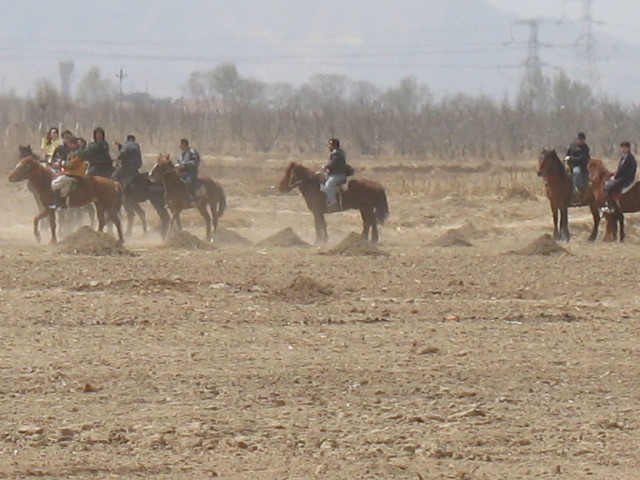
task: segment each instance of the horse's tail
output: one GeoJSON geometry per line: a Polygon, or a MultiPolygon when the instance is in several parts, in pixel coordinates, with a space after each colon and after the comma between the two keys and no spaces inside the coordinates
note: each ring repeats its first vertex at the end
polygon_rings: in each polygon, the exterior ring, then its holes
{"type": "Polygon", "coordinates": [[[121,183],[116,181],[115,183],[114,181],[114,187],[117,194],[116,198],[114,203],[113,210],[115,214],[120,214],[123,202],[123,189],[121,183]]]}
{"type": "Polygon", "coordinates": [[[217,206],[212,204],[211,209],[216,208],[215,215],[216,213],[217,218],[221,218],[225,211],[227,206],[225,193],[221,185],[217,182],[212,180],[210,193],[216,197],[217,201],[217,206]]]}
{"type": "Polygon", "coordinates": [[[376,218],[379,224],[383,224],[389,214],[389,210],[387,198],[386,193],[382,187],[380,193],[376,201],[375,208],[375,212],[376,218]]]}

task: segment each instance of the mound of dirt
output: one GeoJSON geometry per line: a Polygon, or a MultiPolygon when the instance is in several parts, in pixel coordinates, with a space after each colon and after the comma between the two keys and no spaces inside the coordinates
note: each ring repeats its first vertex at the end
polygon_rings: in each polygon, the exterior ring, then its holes
{"type": "Polygon", "coordinates": [[[556,255],[569,254],[568,250],[567,250],[556,242],[549,233],[541,236],[529,245],[512,253],[514,253],[521,255],[541,255],[545,256],[556,255]]]}
{"type": "Polygon", "coordinates": [[[223,227],[219,227],[213,235],[213,240],[214,244],[240,245],[242,246],[251,245],[251,241],[234,231],[223,227]]]}
{"type": "Polygon", "coordinates": [[[526,189],[521,187],[514,187],[509,189],[505,192],[504,199],[505,200],[528,201],[532,200],[533,201],[537,200],[537,197],[526,189]]]}
{"type": "Polygon", "coordinates": [[[389,255],[377,247],[376,245],[371,243],[365,239],[359,234],[352,232],[339,243],[339,244],[323,253],[331,255],[354,256],[372,256],[389,255]]]}
{"type": "Polygon", "coordinates": [[[132,256],[133,254],[118,242],[114,237],[107,233],[98,232],[87,226],[83,226],[60,242],[58,249],[59,253],[68,254],[102,256],[127,255],[132,256]]]}
{"type": "Polygon", "coordinates": [[[263,247],[294,247],[309,246],[309,244],[303,240],[289,227],[259,242],[257,245],[263,247]]]}
{"type": "Polygon", "coordinates": [[[330,287],[322,285],[310,277],[302,276],[297,276],[291,284],[277,292],[278,296],[286,298],[288,300],[300,303],[313,303],[317,301],[326,300],[330,298],[333,294],[333,289],[330,287]]]}
{"type": "Polygon", "coordinates": [[[431,242],[431,246],[446,247],[470,247],[472,244],[464,233],[465,230],[471,233],[476,232],[475,228],[472,224],[467,224],[474,228],[473,232],[471,232],[471,228],[465,228],[466,226],[455,229],[450,229],[448,230],[438,238],[431,242]]]}
{"type": "Polygon", "coordinates": [[[171,233],[164,243],[165,248],[183,249],[192,250],[212,250],[214,247],[210,244],[200,239],[194,235],[184,230],[178,230],[171,233]]]}

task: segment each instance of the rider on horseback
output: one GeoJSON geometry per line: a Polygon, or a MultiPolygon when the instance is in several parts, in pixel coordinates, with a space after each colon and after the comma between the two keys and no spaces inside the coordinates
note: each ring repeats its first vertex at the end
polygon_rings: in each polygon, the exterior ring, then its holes
{"type": "Polygon", "coordinates": [[[191,201],[195,201],[198,177],[198,171],[200,163],[200,154],[192,147],[190,147],[188,139],[184,138],[180,140],[180,148],[181,152],[176,166],[183,176],[183,178],[187,185],[191,201]]]}
{"type": "Polygon", "coordinates": [[[142,156],[139,144],[137,143],[134,135],[128,135],[125,143],[122,145],[117,144],[119,147],[119,154],[117,158],[119,164],[116,170],[112,175],[112,179],[121,183],[124,189],[134,177],[138,174],[142,164],[142,156]]]}
{"type": "Polygon", "coordinates": [[[616,204],[615,196],[621,194],[624,189],[634,184],[637,167],[637,163],[635,158],[631,151],[631,145],[627,140],[620,143],[621,157],[615,174],[605,184],[603,188],[606,196],[607,206],[601,209],[606,213],[612,213],[618,210],[616,204]]]}
{"type": "Polygon", "coordinates": [[[347,166],[345,153],[340,147],[340,140],[333,138],[329,140],[328,146],[330,153],[329,162],[323,168],[327,173],[328,177],[325,183],[325,192],[327,200],[327,213],[337,211],[341,208],[338,202],[337,191],[338,186],[346,180],[347,176],[347,166]]]}
{"type": "Polygon", "coordinates": [[[56,127],[51,127],[46,136],[42,139],[41,148],[44,155],[43,159],[43,163],[49,164],[57,147],[61,145],[61,141],[58,128],[56,127]]]}
{"type": "Polygon", "coordinates": [[[109,145],[105,137],[105,132],[103,128],[97,127],[93,133],[93,140],[81,153],[82,158],[89,163],[88,176],[99,176],[107,178],[110,178],[113,172],[113,162],[109,154],[109,145]]]}
{"type": "Polygon", "coordinates": [[[66,199],[71,189],[72,185],[85,175],[86,165],[80,155],[80,151],[77,139],[71,136],[68,140],[68,145],[71,150],[63,164],[63,173],[54,178],[51,184],[54,196],[54,204],[50,208],[60,209],[61,208],[67,208],[66,199]]]}
{"type": "Polygon", "coordinates": [[[62,144],[56,147],[50,160],[51,166],[56,172],[60,171],[65,160],[66,160],[69,153],[71,151],[69,147],[69,139],[74,136],[70,130],[64,130],[61,134],[62,140],[62,144]]]}
{"type": "Polygon", "coordinates": [[[588,186],[588,174],[587,165],[590,158],[590,151],[586,141],[586,137],[585,133],[581,132],[577,134],[577,138],[569,147],[565,159],[567,162],[573,182],[573,203],[579,203],[582,190],[588,186]]]}

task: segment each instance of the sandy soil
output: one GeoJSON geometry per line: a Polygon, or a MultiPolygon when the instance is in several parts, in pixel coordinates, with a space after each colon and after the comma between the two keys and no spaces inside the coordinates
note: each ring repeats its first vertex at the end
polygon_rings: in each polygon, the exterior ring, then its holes
{"type": "MultiPolygon", "coordinates": [[[[272,188],[281,170],[275,161],[257,178],[238,177],[230,163],[220,178],[229,193],[229,210],[220,223],[226,230],[212,250],[191,243],[164,245],[155,233],[142,235],[138,224],[124,254],[84,255],[67,247],[37,246],[29,229],[35,207],[24,185],[0,184],[0,234],[0,478],[313,479],[635,479],[640,471],[640,389],[637,276],[640,267],[640,232],[631,222],[627,244],[588,243],[589,211],[571,211],[572,242],[556,253],[540,236],[551,231],[548,207],[532,168],[484,193],[474,171],[442,177],[430,172],[368,169],[364,175],[388,185],[391,217],[382,230],[378,254],[360,255],[356,245],[343,256],[334,248],[361,224],[356,211],[329,217],[330,245],[315,248],[312,221],[300,195],[275,195],[272,188]],[[511,195],[506,188],[522,187],[530,194],[511,195]]],[[[200,237],[205,232],[194,212],[185,215],[185,230],[200,237]]]]}

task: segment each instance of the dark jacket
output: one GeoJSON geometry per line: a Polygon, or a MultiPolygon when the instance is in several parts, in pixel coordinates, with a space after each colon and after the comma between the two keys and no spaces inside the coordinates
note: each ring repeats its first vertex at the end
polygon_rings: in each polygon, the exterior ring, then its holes
{"type": "Polygon", "coordinates": [[[81,156],[83,159],[89,163],[89,175],[93,175],[110,177],[113,172],[113,162],[109,154],[109,143],[105,140],[96,141],[94,140],[82,151],[81,156]]]}
{"type": "Polygon", "coordinates": [[[328,171],[329,175],[346,175],[347,169],[346,156],[344,152],[341,148],[337,148],[330,153],[329,162],[325,165],[325,169],[328,171]]]}
{"type": "Polygon", "coordinates": [[[633,154],[629,153],[628,155],[622,157],[619,162],[618,167],[614,176],[614,179],[619,180],[626,186],[631,184],[635,181],[635,177],[637,168],[637,163],[635,158],[633,154]]]}
{"type": "Polygon", "coordinates": [[[586,170],[587,164],[590,158],[590,152],[589,148],[587,144],[579,145],[576,141],[570,145],[566,155],[570,157],[568,163],[571,168],[575,167],[579,167],[584,170],[586,170]]]}
{"type": "Polygon", "coordinates": [[[128,169],[132,169],[138,170],[142,165],[142,156],[139,144],[133,140],[129,140],[124,143],[121,148],[118,157],[117,157],[122,167],[128,169]]]}
{"type": "Polygon", "coordinates": [[[58,162],[61,164],[66,160],[70,150],[64,143],[56,147],[50,161],[52,164],[58,162]]]}
{"type": "Polygon", "coordinates": [[[185,150],[181,152],[180,157],[178,163],[181,169],[186,173],[197,173],[199,168],[200,162],[200,155],[194,148],[190,147],[185,150]]]}

